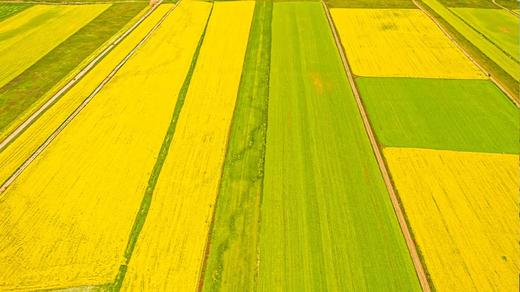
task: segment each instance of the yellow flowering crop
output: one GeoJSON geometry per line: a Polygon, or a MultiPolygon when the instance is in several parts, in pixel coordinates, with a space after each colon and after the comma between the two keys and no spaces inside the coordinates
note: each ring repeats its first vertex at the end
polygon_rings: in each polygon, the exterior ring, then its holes
{"type": "Polygon", "coordinates": [[[195,291],[199,281],[210,224],[216,199],[227,142],[229,129],[233,114],[255,3],[250,1],[238,2],[215,2],[205,37],[178,122],[170,149],[157,183],[147,218],[131,259],[122,288],[129,291],[141,290],[156,291],[195,291]]]}
{"type": "Polygon", "coordinates": [[[518,232],[520,225],[518,218],[519,208],[518,191],[519,187],[518,168],[519,155],[462,152],[422,149],[388,148],[384,151],[394,181],[405,209],[410,224],[434,285],[438,291],[517,291],[519,265],[518,232]]]}
{"type": "Polygon", "coordinates": [[[2,64],[0,71],[0,88],[28,68],[38,60],[101,13],[111,5],[107,4],[97,4],[95,5],[35,5],[4,21],[0,22],[0,64],[2,64]]]}
{"type": "Polygon", "coordinates": [[[54,288],[111,283],[114,279],[123,261],[124,252],[132,225],[173,112],[179,92],[188,71],[208,14],[207,9],[187,21],[183,11],[174,11],[148,41],[128,62],[76,118],[0,197],[0,290],[14,288],[54,288]]]}
{"type": "Polygon", "coordinates": [[[476,78],[485,78],[484,74],[464,55],[422,11],[414,9],[355,9],[333,8],[331,12],[341,38],[349,62],[352,67],[354,74],[361,76],[447,78],[469,79],[476,78]]]}

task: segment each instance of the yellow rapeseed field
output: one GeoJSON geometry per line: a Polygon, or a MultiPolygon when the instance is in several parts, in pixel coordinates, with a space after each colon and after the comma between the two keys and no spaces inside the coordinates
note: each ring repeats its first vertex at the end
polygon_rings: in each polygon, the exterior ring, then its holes
{"type": "Polygon", "coordinates": [[[331,12],[341,38],[349,62],[352,67],[354,74],[361,76],[447,78],[469,79],[486,77],[443,33],[422,11],[414,9],[355,9],[333,8],[331,12]]]}
{"type": "Polygon", "coordinates": [[[215,2],[211,18],[189,88],[183,108],[179,117],[171,147],[158,180],[146,221],[131,259],[122,289],[130,291],[142,290],[155,291],[195,291],[199,281],[208,234],[218,189],[232,115],[238,90],[244,57],[255,3],[250,1],[238,2],[215,2]]]}
{"type": "Polygon", "coordinates": [[[518,291],[519,252],[518,247],[518,237],[520,226],[518,218],[519,208],[519,198],[518,155],[477,153],[420,149],[388,148],[384,151],[394,181],[403,204],[418,246],[422,254],[434,285],[438,291],[518,291]]]}
{"type": "Polygon", "coordinates": [[[107,4],[97,4],[95,5],[35,5],[4,21],[0,22],[0,63],[2,67],[0,71],[0,88],[33,64],[51,50],[101,13],[111,5],[107,4]]]}
{"type": "Polygon", "coordinates": [[[205,6],[187,17],[185,9],[174,11],[150,39],[78,116],[0,197],[0,290],[15,288],[50,288],[101,284],[113,282],[123,260],[124,252],[134,219],[171,118],[178,94],[191,64],[192,58],[210,11],[205,6]]]}
{"type": "Polygon", "coordinates": [[[0,151],[0,182],[4,182],[45,140],[79,105],[98,85],[110,72],[137,44],[157,22],[172,6],[172,4],[163,4],[104,58],[80,81],[69,91],[62,97],[15,140],[2,151],[0,151]]]}

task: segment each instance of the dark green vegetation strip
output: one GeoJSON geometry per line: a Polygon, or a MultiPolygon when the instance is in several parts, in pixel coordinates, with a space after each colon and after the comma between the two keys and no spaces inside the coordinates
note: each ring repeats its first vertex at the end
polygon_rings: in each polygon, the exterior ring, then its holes
{"type": "Polygon", "coordinates": [[[204,278],[203,291],[254,291],[256,286],[257,270],[257,247],[261,197],[263,181],[264,165],[265,142],[267,126],[267,108],[269,89],[269,73],[272,1],[261,1],[256,3],[244,66],[231,129],[228,150],[226,156],[213,226],[210,237],[210,246],[204,278]]]}
{"type": "Polygon", "coordinates": [[[509,9],[520,9],[519,3],[518,0],[496,0],[497,3],[509,9]]]}
{"type": "Polygon", "coordinates": [[[520,147],[518,136],[520,129],[519,111],[509,99],[491,82],[487,80],[451,80],[429,79],[399,78],[357,78],[357,83],[374,129],[380,143],[385,146],[425,148],[466,151],[508,153],[519,153],[520,147]]]}
{"type": "Polygon", "coordinates": [[[329,8],[334,8],[417,8],[411,0],[326,0],[325,2],[329,8]]]}
{"type": "Polygon", "coordinates": [[[25,9],[31,6],[33,4],[17,3],[12,3],[14,4],[6,3],[0,3],[0,21],[1,21],[20,12],[25,9]]]}
{"type": "Polygon", "coordinates": [[[437,13],[425,3],[422,0],[421,7],[431,15],[445,28],[458,44],[462,46],[486,71],[490,72],[494,77],[500,81],[501,85],[505,87],[508,91],[512,93],[514,99],[520,102],[520,88],[518,82],[500,66],[487,56],[461,33],[451,25],[441,16],[437,13]]]}
{"type": "Polygon", "coordinates": [[[22,73],[0,89],[0,133],[20,115],[27,110],[56,84],[64,78],[86,58],[90,55],[140,12],[148,4],[142,3],[127,3],[123,4],[114,4],[51,51],[22,73]]]}
{"type": "Polygon", "coordinates": [[[273,10],[271,63],[264,187],[261,211],[259,290],[266,291],[421,291],[420,285],[386,188],[364,127],[321,3],[276,3],[273,10]]]}
{"type": "MultiPolygon", "coordinates": [[[[175,131],[177,122],[184,103],[189,86],[206,32],[208,23],[206,21],[206,25],[200,38],[187,74],[182,86],[178,94],[178,98],[171,118],[170,123],[162,143],[157,159],[153,168],[144,194],[130,234],[124,254],[124,263],[120,266],[119,271],[114,282],[111,286],[111,291],[119,291],[123,283],[130,260],[140,234],[145,223],[148,212],[150,208],[154,191],[160,174],[165,161],[168,154],[175,131]]],[[[207,19],[211,18],[211,11],[207,19]]]]}

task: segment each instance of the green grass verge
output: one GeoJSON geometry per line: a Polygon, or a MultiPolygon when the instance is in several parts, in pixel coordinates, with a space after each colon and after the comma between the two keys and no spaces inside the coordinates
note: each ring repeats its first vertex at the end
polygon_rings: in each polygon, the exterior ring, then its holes
{"type": "Polygon", "coordinates": [[[325,0],[328,7],[333,8],[392,8],[396,9],[403,8],[417,8],[411,0],[325,0]]]}
{"type": "Polygon", "coordinates": [[[269,73],[272,1],[258,1],[256,5],[237,99],[233,119],[218,199],[216,206],[214,222],[210,237],[210,245],[204,277],[203,291],[254,291],[256,286],[257,268],[257,246],[261,197],[263,182],[265,143],[267,124],[267,106],[269,90],[269,73]]]}
{"type": "Polygon", "coordinates": [[[400,78],[357,78],[357,82],[364,103],[379,141],[385,146],[440,149],[465,151],[507,153],[519,153],[520,147],[518,136],[520,129],[519,111],[505,95],[491,82],[487,80],[451,80],[400,78]]]}
{"type": "Polygon", "coordinates": [[[325,13],[320,3],[275,3],[273,10],[270,85],[264,187],[262,201],[259,252],[259,290],[266,291],[421,291],[420,286],[388,193],[381,175],[341,62],[325,13]]]}
{"type": "Polygon", "coordinates": [[[455,40],[459,44],[483,67],[494,75],[507,90],[512,93],[514,99],[520,102],[520,88],[517,81],[520,77],[520,72],[518,64],[515,60],[504,54],[500,49],[483,37],[484,36],[469,26],[447,8],[436,0],[422,0],[421,6],[437,20],[450,34],[455,40]]]}
{"type": "Polygon", "coordinates": [[[86,58],[90,55],[147,6],[143,3],[122,3],[112,5],[106,10],[35,63],[21,74],[12,80],[0,89],[0,134],[23,113],[28,109],[74,69],[86,58]]]}
{"type": "MultiPolygon", "coordinates": [[[[520,51],[519,40],[519,22],[518,17],[503,9],[492,9],[470,8],[451,8],[451,10],[465,21],[470,26],[481,33],[492,43],[501,49],[507,55],[513,59],[519,61],[520,59],[519,55],[520,51]]],[[[518,66],[520,70],[520,64],[518,66]]]]}
{"type": "Polygon", "coordinates": [[[20,3],[0,3],[0,22],[5,19],[16,14],[29,7],[33,5],[32,4],[20,3]]]}
{"type": "Polygon", "coordinates": [[[208,22],[211,17],[210,11],[207,22],[194,53],[191,64],[178,95],[177,101],[166,133],[164,138],[155,163],[151,173],[138,211],[134,223],[132,227],[124,254],[124,261],[121,265],[114,281],[110,286],[110,291],[120,291],[125,278],[127,269],[138,239],[146,220],[152,201],[153,195],[158,179],[167,156],[175,133],[176,127],[187,93],[204,38],[206,33],[208,22]]]}

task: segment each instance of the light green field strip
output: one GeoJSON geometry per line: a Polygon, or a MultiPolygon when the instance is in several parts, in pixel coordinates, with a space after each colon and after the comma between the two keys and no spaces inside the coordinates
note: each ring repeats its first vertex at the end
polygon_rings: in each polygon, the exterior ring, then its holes
{"type": "Polygon", "coordinates": [[[520,75],[519,64],[512,58],[503,53],[499,48],[490,42],[481,34],[470,27],[447,8],[436,0],[421,0],[425,3],[466,38],[484,54],[497,64],[516,80],[520,80],[520,75]]]}
{"type": "Polygon", "coordinates": [[[449,80],[398,78],[357,78],[357,83],[374,129],[381,144],[392,147],[427,148],[442,150],[453,150],[473,152],[519,153],[520,113],[514,104],[491,82],[487,80],[449,80]]]}
{"type": "Polygon", "coordinates": [[[331,31],[320,3],[290,3],[274,3],[273,15],[270,87],[264,185],[262,202],[259,253],[259,291],[420,291],[420,286],[386,188],[380,173],[340,59],[331,31]]]}
{"type": "Polygon", "coordinates": [[[6,181],[13,172],[20,167],[25,160],[29,158],[31,154],[37,150],[44,142],[83,101],[102,81],[112,70],[139,42],[147,33],[171,7],[171,5],[162,5],[153,13],[103,59],[81,80],[71,89],[66,93],[51,107],[46,111],[32,124],[10,144],[6,148],[0,152],[0,183],[6,181]]]}
{"type": "Polygon", "coordinates": [[[80,113],[29,166],[0,197],[0,290],[21,289],[56,288],[110,283],[114,280],[122,262],[127,239],[173,112],[178,94],[189,68],[204,23],[182,22],[186,15],[175,10],[80,113]]]}
{"type": "Polygon", "coordinates": [[[207,259],[203,291],[254,291],[256,287],[257,273],[257,247],[260,209],[263,181],[263,168],[267,122],[267,106],[269,90],[269,80],[272,1],[260,1],[256,4],[240,86],[231,129],[218,199],[215,209],[215,217],[210,242],[210,249],[207,259]]]}
{"type": "Polygon", "coordinates": [[[51,50],[101,13],[111,5],[107,4],[100,4],[98,5],[68,5],[66,6],[36,5],[21,12],[14,17],[8,19],[0,23],[0,65],[3,69],[0,72],[0,88],[21,73],[51,50]]]}
{"type": "Polygon", "coordinates": [[[201,278],[201,274],[206,252],[206,246],[211,226],[214,208],[219,186],[233,112],[235,106],[255,3],[251,1],[224,1],[214,3],[203,41],[184,101],[165,160],[157,177],[151,177],[149,186],[154,196],[144,198],[142,203],[148,205],[150,209],[141,209],[136,220],[145,215],[146,220],[137,238],[129,239],[136,242],[121,289],[125,291],[197,291],[201,278]]]}
{"type": "Polygon", "coordinates": [[[451,8],[451,10],[462,18],[478,31],[485,35],[490,41],[505,51],[510,56],[518,61],[520,60],[519,29],[519,19],[508,11],[501,9],[490,9],[468,8],[451,8]]]}

